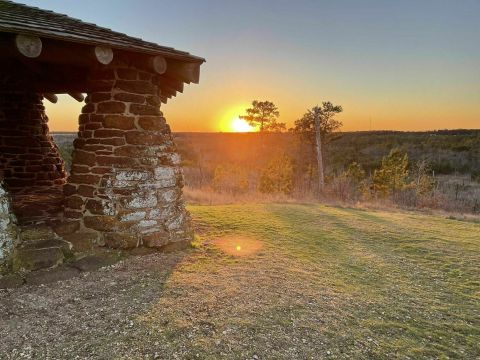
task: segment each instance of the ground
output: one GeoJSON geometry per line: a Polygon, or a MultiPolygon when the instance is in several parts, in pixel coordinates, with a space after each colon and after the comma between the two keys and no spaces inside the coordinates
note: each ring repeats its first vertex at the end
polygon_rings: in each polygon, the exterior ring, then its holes
{"type": "Polygon", "coordinates": [[[127,258],[119,263],[69,280],[37,287],[29,286],[0,292],[0,358],[11,359],[31,358],[67,359],[299,359],[444,358],[473,359],[480,357],[480,224],[416,213],[372,211],[306,204],[260,204],[256,205],[190,206],[198,236],[192,248],[186,251],[127,258]]]}

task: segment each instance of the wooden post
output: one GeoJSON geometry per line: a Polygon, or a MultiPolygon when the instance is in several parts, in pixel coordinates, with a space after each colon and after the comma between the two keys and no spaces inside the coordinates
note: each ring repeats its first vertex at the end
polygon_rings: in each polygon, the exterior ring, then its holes
{"type": "Polygon", "coordinates": [[[15,44],[17,49],[20,53],[26,57],[31,58],[37,58],[41,54],[42,50],[42,43],[41,39],[37,36],[19,34],[15,36],[15,44]]]}
{"type": "Polygon", "coordinates": [[[83,102],[84,101],[84,97],[82,93],[68,93],[70,96],[79,102],[83,102]]]}
{"type": "Polygon", "coordinates": [[[46,99],[50,102],[53,103],[57,103],[58,99],[57,95],[56,95],[52,93],[45,93],[44,92],[43,97],[46,99]]]}

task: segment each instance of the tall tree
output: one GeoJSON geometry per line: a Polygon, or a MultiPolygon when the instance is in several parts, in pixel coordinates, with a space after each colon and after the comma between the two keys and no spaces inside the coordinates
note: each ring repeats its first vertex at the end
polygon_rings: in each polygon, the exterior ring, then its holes
{"type": "Polygon", "coordinates": [[[325,181],[324,170],[324,160],[323,156],[324,152],[324,147],[327,143],[330,134],[341,127],[342,123],[334,117],[338,114],[343,111],[342,107],[338,105],[334,105],[328,101],[322,103],[322,106],[316,106],[306,112],[303,117],[295,121],[295,126],[291,130],[302,135],[305,140],[309,142],[313,147],[315,145],[317,162],[319,191],[322,192],[324,188],[325,181]]]}
{"type": "Polygon", "coordinates": [[[246,109],[246,114],[239,117],[245,120],[251,125],[249,126],[258,127],[260,132],[266,132],[273,131],[278,132],[286,129],[285,123],[278,123],[276,119],[280,116],[278,109],[274,103],[269,101],[263,101],[253,100],[251,108],[246,109]]]}

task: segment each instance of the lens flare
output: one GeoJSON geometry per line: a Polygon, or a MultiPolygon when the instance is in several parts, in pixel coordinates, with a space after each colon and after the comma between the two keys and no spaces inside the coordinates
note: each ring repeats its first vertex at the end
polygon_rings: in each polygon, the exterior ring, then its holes
{"type": "Polygon", "coordinates": [[[242,236],[231,235],[220,238],[214,240],[213,243],[225,253],[232,256],[239,257],[251,256],[257,254],[262,247],[262,243],[259,239],[242,236]]]}

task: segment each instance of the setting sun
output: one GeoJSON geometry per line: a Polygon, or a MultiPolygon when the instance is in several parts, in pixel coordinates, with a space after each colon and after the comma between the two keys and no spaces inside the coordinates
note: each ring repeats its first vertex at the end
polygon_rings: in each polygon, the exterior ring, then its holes
{"type": "Polygon", "coordinates": [[[232,105],[228,105],[219,112],[217,116],[218,122],[218,129],[222,132],[254,132],[258,130],[256,128],[249,125],[248,122],[240,118],[240,115],[244,114],[246,109],[250,106],[248,103],[242,103],[240,104],[232,105]]]}
{"type": "Polygon", "coordinates": [[[234,132],[250,132],[255,130],[255,128],[249,125],[247,121],[243,120],[238,117],[234,119],[233,119],[231,123],[231,130],[234,132]]]}

